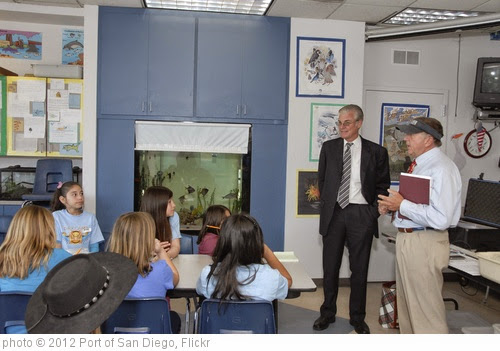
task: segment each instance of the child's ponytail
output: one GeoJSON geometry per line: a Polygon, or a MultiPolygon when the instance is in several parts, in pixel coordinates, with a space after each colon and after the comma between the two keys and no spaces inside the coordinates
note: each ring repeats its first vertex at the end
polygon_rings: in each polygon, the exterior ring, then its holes
{"type": "Polygon", "coordinates": [[[70,189],[75,185],[81,186],[80,185],[80,184],[76,182],[72,181],[68,181],[63,183],[59,182],[53,196],[51,203],[51,210],[52,212],[60,210],[67,208],[66,207],[60,200],[60,196],[66,197],[67,194],[70,189]]]}

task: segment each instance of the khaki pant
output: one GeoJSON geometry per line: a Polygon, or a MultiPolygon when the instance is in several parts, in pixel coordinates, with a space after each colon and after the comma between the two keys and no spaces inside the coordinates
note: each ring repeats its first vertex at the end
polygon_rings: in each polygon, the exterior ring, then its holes
{"type": "Polygon", "coordinates": [[[445,307],[442,295],[443,279],[442,270],[448,266],[449,258],[449,246],[448,231],[423,230],[410,233],[398,232],[396,240],[396,281],[398,317],[401,334],[413,333],[422,334],[447,334],[448,330],[445,307]]]}

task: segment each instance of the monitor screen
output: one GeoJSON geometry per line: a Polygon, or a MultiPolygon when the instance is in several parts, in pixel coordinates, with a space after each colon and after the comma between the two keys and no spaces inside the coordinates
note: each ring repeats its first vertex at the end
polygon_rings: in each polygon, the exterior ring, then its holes
{"type": "Polygon", "coordinates": [[[469,182],[466,197],[463,219],[469,221],[500,228],[500,182],[476,179],[470,179],[469,182]]]}
{"type": "Polygon", "coordinates": [[[500,63],[485,63],[483,67],[482,77],[481,82],[481,93],[493,93],[500,94],[500,63]]]}

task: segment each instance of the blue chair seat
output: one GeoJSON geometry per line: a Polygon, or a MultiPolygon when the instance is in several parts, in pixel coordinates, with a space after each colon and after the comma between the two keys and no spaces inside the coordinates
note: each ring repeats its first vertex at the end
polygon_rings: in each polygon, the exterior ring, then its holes
{"type": "Polygon", "coordinates": [[[221,305],[221,300],[217,299],[205,299],[202,304],[198,320],[198,333],[203,334],[249,333],[264,334],[276,334],[276,325],[273,307],[272,303],[268,301],[223,301],[221,305]]]}
{"type": "Polygon", "coordinates": [[[32,295],[32,292],[12,291],[0,292],[0,334],[14,334],[27,333],[24,324],[25,313],[28,302],[32,295]]]}
{"type": "Polygon", "coordinates": [[[128,298],[124,300],[113,314],[105,321],[101,327],[102,333],[107,334],[129,333],[138,334],[171,334],[170,314],[168,304],[165,297],[154,297],[150,298],[128,298]]]}

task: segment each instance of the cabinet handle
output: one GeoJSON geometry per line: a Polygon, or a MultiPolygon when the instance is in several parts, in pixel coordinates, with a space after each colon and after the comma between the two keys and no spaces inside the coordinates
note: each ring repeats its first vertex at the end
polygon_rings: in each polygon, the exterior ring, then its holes
{"type": "Polygon", "coordinates": [[[239,104],[237,105],[236,114],[239,115],[240,113],[240,105],[239,104]]]}
{"type": "Polygon", "coordinates": [[[245,103],[243,106],[243,115],[246,115],[247,113],[247,108],[245,103]]]}
{"type": "Polygon", "coordinates": [[[150,100],[149,105],[149,112],[152,112],[152,103],[150,100]]]}
{"type": "Polygon", "coordinates": [[[145,106],[146,102],[144,100],[142,103],[142,112],[145,112],[145,106]]]}

